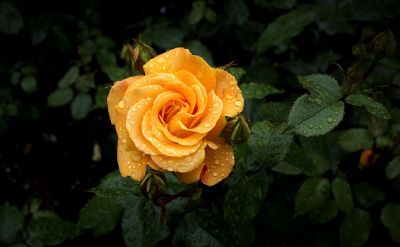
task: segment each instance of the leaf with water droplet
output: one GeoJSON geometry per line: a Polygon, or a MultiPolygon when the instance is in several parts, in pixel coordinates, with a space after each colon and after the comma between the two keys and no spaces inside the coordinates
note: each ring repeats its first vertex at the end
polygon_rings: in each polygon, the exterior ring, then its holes
{"type": "Polygon", "coordinates": [[[326,178],[314,177],[313,178],[309,178],[305,180],[299,189],[295,199],[295,207],[297,215],[301,215],[306,213],[313,209],[317,208],[323,204],[329,196],[330,190],[330,182],[326,178]]]}
{"type": "Polygon", "coordinates": [[[155,210],[153,203],[145,197],[136,198],[136,202],[132,205],[128,206],[125,210],[121,225],[126,246],[155,246],[158,237],[161,229],[161,216],[159,212],[155,210]]]}
{"type": "Polygon", "coordinates": [[[346,130],[341,132],[339,136],[338,142],[340,146],[344,151],[349,152],[355,152],[366,149],[372,147],[373,143],[373,139],[369,134],[367,130],[368,129],[358,128],[354,128],[352,129],[346,130]]]}
{"type": "Polygon", "coordinates": [[[258,83],[250,82],[252,83],[244,83],[240,85],[243,94],[246,99],[262,99],[269,95],[275,94],[279,94],[285,92],[282,90],[276,89],[276,88],[270,85],[258,83]]]}
{"type": "Polygon", "coordinates": [[[288,125],[297,133],[301,135],[309,137],[310,136],[321,135],[327,133],[339,124],[343,117],[344,111],[344,103],[341,101],[336,101],[332,103],[328,104],[318,104],[312,101],[312,98],[306,94],[301,96],[297,99],[293,105],[288,118],[288,125]],[[329,117],[331,121],[326,121],[329,117]],[[339,114],[334,114],[337,112],[339,114]]]}
{"type": "Polygon", "coordinates": [[[253,126],[251,131],[251,135],[248,141],[248,145],[250,146],[252,153],[254,159],[258,162],[265,165],[265,166],[272,167],[277,164],[284,159],[289,150],[290,145],[292,141],[292,135],[283,134],[277,128],[267,121],[263,121],[257,123],[253,126]]]}
{"type": "Polygon", "coordinates": [[[324,103],[325,104],[329,104],[334,102],[341,98],[342,94],[341,89],[337,81],[332,77],[328,75],[324,74],[311,74],[313,75],[302,76],[298,76],[298,80],[303,86],[305,88],[310,91],[310,100],[319,105],[324,103]]]}
{"type": "Polygon", "coordinates": [[[90,199],[84,207],[80,210],[79,215],[78,226],[82,229],[87,229],[91,231],[95,236],[102,235],[106,234],[112,231],[116,226],[120,219],[121,214],[123,209],[123,204],[118,201],[112,200],[109,198],[95,196],[90,199]]]}
{"type": "Polygon", "coordinates": [[[347,103],[356,106],[363,106],[372,114],[378,117],[385,119],[390,119],[391,117],[390,113],[386,107],[382,104],[378,102],[367,96],[360,94],[353,94],[349,96],[345,99],[346,104],[347,103]]]}

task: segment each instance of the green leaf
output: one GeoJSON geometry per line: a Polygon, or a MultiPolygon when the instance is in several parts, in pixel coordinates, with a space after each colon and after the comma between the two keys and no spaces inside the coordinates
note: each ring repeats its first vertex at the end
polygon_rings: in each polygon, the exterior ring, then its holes
{"type": "MultiPolygon", "coordinates": [[[[328,141],[326,136],[321,136],[317,137],[311,137],[307,138],[302,136],[300,139],[302,150],[299,150],[297,155],[299,159],[297,166],[301,168],[304,174],[308,176],[319,176],[324,174],[327,170],[331,168],[334,162],[333,158],[330,153],[333,149],[333,145],[328,141]],[[302,152],[303,154],[299,153],[302,152]]],[[[297,157],[292,157],[295,159],[297,157]]]]}
{"type": "Polygon", "coordinates": [[[335,198],[335,200],[337,204],[342,211],[348,215],[352,210],[354,206],[353,201],[351,190],[350,186],[347,181],[341,178],[336,177],[332,182],[331,185],[333,194],[335,198]]]}
{"type": "Polygon", "coordinates": [[[334,200],[327,200],[326,202],[321,205],[321,206],[310,211],[310,218],[314,221],[322,224],[325,223],[326,223],[333,219],[337,214],[338,208],[334,200]]]}
{"type": "Polygon", "coordinates": [[[282,134],[275,130],[271,123],[265,121],[259,122],[254,125],[251,130],[251,135],[248,141],[250,147],[253,155],[253,157],[256,161],[269,167],[272,167],[277,164],[284,159],[289,150],[290,145],[292,141],[292,136],[290,135],[282,134]]]}
{"type": "Polygon", "coordinates": [[[112,66],[107,67],[103,68],[103,72],[107,74],[107,75],[111,81],[116,81],[121,80],[127,77],[128,75],[126,69],[121,68],[112,66]]]}
{"type": "Polygon", "coordinates": [[[400,156],[396,156],[395,158],[390,161],[386,167],[385,171],[387,179],[393,179],[399,176],[400,174],[400,156]]]}
{"type": "Polygon", "coordinates": [[[246,99],[262,99],[269,95],[274,94],[278,94],[283,93],[283,90],[280,90],[273,87],[269,85],[259,83],[255,83],[251,82],[252,83],[246,83],[239,85],[242,90],[243,94],[246,99]]]}
{"type": "Polygon", "coordinates": [[[198,23],[202,18],[203,17],[206,5],[206,3],[202,1],[196,1],[192,3],[192,9],[189,15],[188,20],[189,24],[193,25],[198,23]]]}
{"type": "Polygon", "coordinates": [[[34,216],[28,226],[28,231],[29,241],[28,239],[29,244],[33,246],[52,245],[58,245],[66,240],[74,238],[79,235],[79,230],[76,225],[71,222],[62,219],[57,215],[52,212],[48,211],[38,211],[34,216]]]}
{"type": "Polygon", "coordinates": [[[368,208],[372,206],[377,202],[385,200],[386,196],[382,191],[372,186],[365,182],[360,183],[356,184],[353,186],[355,196],[360,204],[366,208],[368,208]]]}
{"type": "Polygon", "coordinates": [[[306,94],[301,96],[297,99],[293,105],[289,114],[288,121],[288,125],[295,130],[295,132],[306,137],[325,134],[337,126],[342,119],[344,114],[344,104],[342,101],[338,101],[328,104],[319,104],[315,102],[311,99],[309,95],[306,94]]]}
{"type": "Polygon", "coordinates": [[[373,100],[373,99],[367,96],[360,94],[354,94],[349,96],[345,99],[346,103],[357,106],[363,106],[372,114],[378,117],[385,119],[390,119],[391,117],[390,113],[386,107],[382,104],[373,100]]]}
{"type": "Polygon", "coordinates": [[[72,66],[65,74],[62,79],[58,82],[58,87],[61,88],[67,88],[74,83],[75,83],[78,78],[79,74],[79,70],[78,66],[72,66]]]}
{"type": "Polygon", "coordinates": [[[79,93],[78,96],[77,94],[71,104],[71,111],[72,117],[76,120],[80,120],[86,117],[90,110],[91,110],[92,104],[92,97],[89,95],[85,93],[79,93]]]}
{"type": "Polygon", "coordinates": [[[161,223],[161,218],[160,214],[156,212],[152,202],[147,199],[142,197],[140,200],[135,203],[131,203],[125,210],[122,221],[122,226],[123,236],[127,247],[134,246],[155,246],[157,238],[158,237],[161,223]]]}
{"type": "Polygon", "coordinates": [[[10,243],[14,242],[19,239],[18,238],[18,231],[23,228],[24,221],[24,217],[21,211],[17,209],[18,208],[12,205],[11,206],[8,202],[0,206],[0,243],[10,243]]]}
{"type": "Polygon", "coordinates": [[[388,229],[393,240],[397,242],[400,240],[400,220],[399,222],[400,216],[400,204],[396,203],[388,203],[382,210],[380,219],[381,219],[382,224],[388,229]]]}
{"type": "Polygon", "coordinates": [[[256,46],[257,52],[263,52],[267,50],[273,46],[278,46],[284,43],[292,38],[297,36],[303,31],[305,27],[314,21],[314,12],[310,11],[305,12],[296,10],[280,16],[275,20],[267,26],[267,27],[261,34],[257,42],[256,46]]]}
{"type": "Polygon", "coordinates": [[[3,3],[0,3],[0,32],[10,34],[17,34],[23,27],[24,23],[23,18],[16,8],[10,4],[5,2],[1,2],[3,3]]]}
{"type": "Polygon", "coordinates": [[[273,171],[284,174],[291,175],[297,175],[302,174],[302,170],[299,168],[288,163],[284,161],[281,163],[280,163],[272,168],[273,171]]]}
{"type": "Polygon", "coordinates": [[[243,0],[226,0],[225,2],[224,0],[224,5],[228,18],[229,21],[235,23],[239,25],[243,25],[247,20],[248,18],[250,13],[245,1],[243,0]]]}
{"type": "Polygon", "coordinates": [[[80,92],[87,93],[90,89],[95,87],[94,77],[93,74],[84,74],[79,76],[74,85],[75,88],[80,92]]]}
{"type": "Polygon", "coordinates": [[[122,212],[123,208],[121,204],[117,201],[107,198],[95,196],[89,200],[84,207],[80,210],[79,214],[79,218],[78,225],[81,229],[88,229],[92,231],[95,236],[102,235],[106,234],[112,231],[116,226],[120,219],[122,212]]]}
{"type": "Polygon", "coordinates": [[[267,120],[273,122],[284,122],[287,120],[290,110],[291,106],[289,103],[275,102],[270,102],[259,105],[257,108],[259,114],[262,120],[267,120]]]}
{"type": "Polygon", "coordinates": [[[30,76],[26,77],[21,81],[21,86],[24,92],[28,93],[32,93],[36,91],[37,89],[37,82],[35,78],[36,77],[30,76]]]}
{"type": "Polygon", "coordinates": [[[232,241],[232,236],[228,236],[231,232],[226,230],[228,227],[216,216],[207,211],[203,210],[200,210],[194,213],[190,213],[186,214],[177,227],[174,234],[172,242],[174,246],[186,246],[197,247],[208,246],[213,247],[232,246],[232,244],[224,244],[223,239],[227,242],[232,241]]]}
{"type": "Polygon", "coordinates": [[[211,52],[203,43],[198,40],[193,40],[189,42],[184,46],[186,47],[194,54],[199,56],[206,60],[208,64],[213,65],[214,61],[213,60],[213,56],[211,52]]]}
{"type": "Polygon", "coordinates": [[[311,210],[316,208],[322,205],[326,201],[329,196],[330,190],[330,185],[329,180],[324,178],[314,177],[313,178],[309,178],[303,182],[296,196],[295,200],[295,204],[296,214],[299,215],[305,214],[311,210]]]}
{"type": "Polygon", "coordinates": [[[90,191],[96,194],[96,196],[109,198],[109,200],[118,199],[123,199],[130,195],[138,195],[140,192],[138,183],[129,177],[122,177],[118,170],[107,175],[100,183],[97,187],[91,189],[90,191]]]}
{"type": "Polygon", "coordinates": [[[248,178],[244,176],[234,184],[231,185],[226,195],[224,203],[224,216],[227,221],[235,224],[244,221],[249,221],[253,219],[257,214],[261,206],[262,201],[262,197],[261,190],[258,184],[248,178]]]}
{"type": "Polygon", "coordinates": [[[332,77],[325,74],[314,74],[310,75],[304,76],[299,76],[298,79],[304,88],[310,91],[311,95],[309,99],[319,104],[322,102],[328,103],[328,104],[336,101],[342,97],[341,89],[337,81],[332,77]]]}
{"type": "Polygon", "coordinates": [[[174,27],[170,27],[168,22],[164,21],[158,21],[153,25],[145,30],[142,36],[142,40],[146,41],[150,46],[152,42],[161,48],[166,49],[171,49],[182,45],[185,34],[183,31],[174,27]]]}
{"type": "Polygon", "coordinates": [[[53,92],[48,96],[47,101],[47,106],[52,107],[64,106],[65,105],[69,103],[72,99],[74,94],[72,90],[73,89],[67,88],[65,89],[58,89],[53,92]]]}
{"type": "Polygon", "coordinates": [[[344,151],[349,152],[355,152],[366,149],[372,147],[373,143],[373,139],[372,138],[368,133],[367,129],[359,128],[354,128],[352,129],[346,130],[342,132],[339,136],[338,142],[340,146],[344,151]]]}
{"type": "Polygon", "coordinates": [[[351,214],[346,217],[343,221],[340,228],[340,238],[341,246],[346,247],[357,247],[363,245],[368,239],[369,235],[372,225],[370,216],[368,212],[364,210],[360,209],[354,209],[351,214]]]}

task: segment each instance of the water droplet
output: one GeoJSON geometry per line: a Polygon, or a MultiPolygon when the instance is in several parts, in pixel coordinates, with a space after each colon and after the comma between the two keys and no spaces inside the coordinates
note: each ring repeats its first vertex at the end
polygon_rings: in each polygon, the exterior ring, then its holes
{"type": "Polygon", "coordinates": [[[205,123],[205,127],[209,127],[211,125],[209,123],[205,123]]]}
{"type": "Polygon", "coordinates": [[[120,101],[118,105],[119,108],[124,108],[125,106],[125,102],[124,101],[120,101]]]}
{"type": "Polygon", "coordinates": [[[166,54],[165,57],[168,58],[171,56],[168,54],[166,54]]]}
{"type": "Polygon", "coordinates": [[[221,165],[223,168],[226,164],[225,163],[221,163],[221,165]]]}
{"type": "Polygon", "coordinates": [[[215,160],[215,164],[219,164],[221,162],[219,160],[215,160]]]}
{"type": "Polygon", "coordinates": [[[123,144],[127,143],[127,139],[125,138],[123,138],[122,141],[122,143],[125,143],[123,144]]]}
{"type": "Polygon", "coordinates": [[[314,127],[313,124],[308,124],[308,128],[311,129],[314,127]]]}
{"type": "Polygon", "coordinates": [[[173,167],[168,167],[167,170],[169,171],[173,171],[173,167]]]}
{"type": "Polygon", "coordinates": [[[164,58],[160,57],[161,58],[158,58],[157,62],[161,64],[162,63],[164,62],[164,58]]]}
{"type": "Polygon", "coordinates": [[[152,62],[149,66],[150,68],[154,68],[152,67],[154,66],[152,62]]]}
{"type": "Polygon", "coordinates": [[[187,157],[186,156],[184,160],[188,162],[190,162],[192,159],[192,157],[188,156],[187,157]]]}
{"type": "Polygon", "coordinates": [[[237,101],[236,100],[234,104],[236,104],[234,105],[238,107],[242,106],[242,102],[238,100],[237,101]]]}
{"type": "Polygon", "coordinates": [[[169,163],[167,164],[173,164],[173,161],[171,160],[166,161],[169,163]]]}
{"type": "Polygon", "coordinates": [[[332,118],[328,118],[325,120],[329,123],[332,123],[333,121],[333,119],[332,118]]]}
{"type": "Polygon", "coordinates": [[[212,174],[215,178],[216,176],[217,178],[218,174],[217,172],[213,172],[212,174]]]}

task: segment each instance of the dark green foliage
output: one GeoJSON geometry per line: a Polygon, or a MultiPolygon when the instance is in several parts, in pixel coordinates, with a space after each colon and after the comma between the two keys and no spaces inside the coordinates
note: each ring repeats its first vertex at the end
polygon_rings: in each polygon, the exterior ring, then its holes
{"type": "MultiPolygon", "coordinates": [[[[293,0],[161,1],[130,1],[126,2],[102,1],[58,2],[51,5],[11,0],[0,4],[0,148],[2,201],[0,207],[0,246],[103,246],[217,246],[392,246],[400,242],[400,58],[396,43],[400,38],[400,3],[396,0],[299,1],[293,0]],[[140,192],[139,183],[128,177],[121,177],[117,170],[116,139],[114,128],[109,122],[107,107],[107,94],[115,81],[140,74],[141,69],[132,65],[131,57],[134,46],[132,39],[138,39],[151,46],[158,54],[181,45],[202,57],[212,66],[223,68],[236,77],[245,99],[244,115],[251,121],[248,142],[240,144],[233,138],[236,162],[232,174],[216,186],[208,187],[200,184],[184,185],[171,173],[165,173],[167,180],[165,197],[144,197],[140,192]]],[[[144,61],[150,59],[155,54],[146,54],[144,61]]]]}

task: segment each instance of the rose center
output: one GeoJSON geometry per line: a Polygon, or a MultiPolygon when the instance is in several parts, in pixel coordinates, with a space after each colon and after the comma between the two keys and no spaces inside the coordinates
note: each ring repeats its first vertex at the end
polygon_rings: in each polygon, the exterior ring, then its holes
{"type": "Polygon", "coordinates": [[[170,122],[173,117],[174,116],[183,109],[188,107],[188,105],[186,101],[178,100],[171,100],[164,105],[159,113],[159,118],[162,123],[166,124],[170,123],[170,122]]]}

